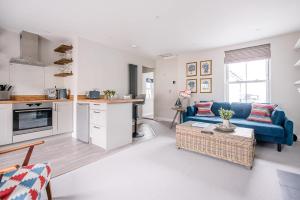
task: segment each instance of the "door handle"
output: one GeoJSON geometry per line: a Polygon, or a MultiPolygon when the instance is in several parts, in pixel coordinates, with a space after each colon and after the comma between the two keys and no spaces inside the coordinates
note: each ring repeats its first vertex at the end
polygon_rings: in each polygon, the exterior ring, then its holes
{"type": "Polygon", "coordinates": [[[96,114],[101,112],[99,111],[94,111],[95,114],[96,112],[96,114]]]}
{"type": "Polygon", "coordinates": [[[96,126],[94,126],[94,128],[98,129],[102,129],[100,127],[96,126]]]}

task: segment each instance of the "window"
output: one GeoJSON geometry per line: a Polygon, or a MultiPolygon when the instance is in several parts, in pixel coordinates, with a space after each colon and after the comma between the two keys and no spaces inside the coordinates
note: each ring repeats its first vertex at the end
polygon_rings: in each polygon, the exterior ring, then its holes
{"type": "Polygon", "coordinates": [[[269,102],[269,59],[265,59],[259,60],[254,61],[244,62],[228,64],[226,66],[227,97],[229,102],[259,102],[264,103],[269,102]]]}
{"type": "Polygon", "coordinates": [[[270,102],[269,87],[270,86],[269,81],[269,63],[271,55],[270,48],[270,44],[263,45],[234,50],[229,51],[225,52],[226,84],[225,85],[226,96],[226,100],[230,102],[253,102],[268,103],[270,102]]]}

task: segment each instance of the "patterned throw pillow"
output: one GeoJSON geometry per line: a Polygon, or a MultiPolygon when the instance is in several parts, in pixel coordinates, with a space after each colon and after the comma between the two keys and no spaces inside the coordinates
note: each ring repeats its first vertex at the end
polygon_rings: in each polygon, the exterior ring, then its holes
{"type": "Polygon", "coordinates": [[[203,116],[210,117],[215,116],[213,112],[212,113],[211,108],[213,104],[213,102],[201,102],[196,104],[195,103],[195,107],[197,107],[197,111],[196,115],[199,116],[203,116]]]}
{"type": "Polygon", "coordinates": [[[267,123],[272,123],[271,116],[273,110],[278,106],[274,104],[267,104],[253,103],[252,106],[251,112],[247,120],[252,121],[262,122],[267,123]]]}

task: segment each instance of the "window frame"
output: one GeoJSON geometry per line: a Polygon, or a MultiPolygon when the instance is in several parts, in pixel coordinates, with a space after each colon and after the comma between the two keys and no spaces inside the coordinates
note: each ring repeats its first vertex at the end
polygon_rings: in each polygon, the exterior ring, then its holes
{"type": "MultiPolygon", "coordinates": [[[[224,89],[225,95],[224,93],[225,99],[228,103],[229,101],[229,84],[234,84],[245,83],[246,85],[246,96],[247,94],[247,83],[260,83],[265,82],[266,84],[266,102],[259,102],[262,103],[271,103],[271,83],[270,85],[271,79],[271,59],[263,59],[261,60],[266,60],[266,80],[258,80],[240,81],[229,81],[229,68],[230,62],[229,64],[225,64],[224,71],[225,76],[224,81],[225,79],[224,84],[225,88],[224,89]]],[[[247,63],[252,61],[246,61],[246,78],[247,76],[247,63]]],[[[248,103],[252,103],[250,102],[245,102],[248,103]]]]}

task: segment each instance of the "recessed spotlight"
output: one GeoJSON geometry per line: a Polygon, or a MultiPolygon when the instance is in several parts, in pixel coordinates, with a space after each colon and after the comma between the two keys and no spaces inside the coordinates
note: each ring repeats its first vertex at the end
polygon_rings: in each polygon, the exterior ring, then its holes
{"type": "Polygon", "coordinates": [[[137,48],[137,45],[133,44],[130,46],[133,48],[137,48]]]}

